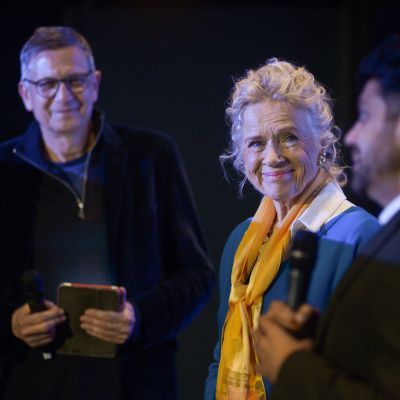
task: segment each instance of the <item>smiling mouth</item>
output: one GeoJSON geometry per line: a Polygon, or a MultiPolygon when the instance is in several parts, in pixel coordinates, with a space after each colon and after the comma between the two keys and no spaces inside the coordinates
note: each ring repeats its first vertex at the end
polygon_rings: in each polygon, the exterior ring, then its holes
{"type": "Polygon", "coordinates": [[[267,178],[279,178],[284,177],[293,173],[294,171],[292,170],[288,170],[290,171],[277,171],[263,172],[262,175],[267,178]]]}
{"type": "Polygon", "coordinates": [[[74,108],[60,109],[56,109],[50,110],[54,113],[64,114],[65,113],[70,113],[75,112],[79,110],[79,108],[75,107],[74,108]]]}

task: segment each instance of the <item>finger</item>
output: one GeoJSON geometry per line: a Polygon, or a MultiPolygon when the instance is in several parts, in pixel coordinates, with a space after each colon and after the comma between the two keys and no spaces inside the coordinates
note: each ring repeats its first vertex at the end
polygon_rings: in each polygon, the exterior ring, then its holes
{"type": "Polygon", "coordinates": [[[30,308],[28,304],[29,303],[25,303],[24,305],[18,308],[15,312],[18,315],[27,315],[31,314],[30,308]]]}
{"type": "Polygon", "coordinates": [[[303,350],[312,350],[314,341],[310,339],[302,339],[300,342],[303,350]]]}
{"type": "Polygon", "coordinates": [[[275,301],[271,301],[267,314],[272,317],[279,317],[279,315],[283,313],[285,314],[289,312],[289,314],[292,310],[287,304],[281,301],[273,300],[275,301]]]}
{"type": "Polygon", "coordinates": [[[265,322],[268,318],[268,316],[266,315],[261,315],[258,320],[255,331],[257,337],[265,336],[266,334],[266,330],[265,326],[266,322],[265,322]]]}
{"type": "Polygon", "coordinates": [[[21,324],[22,325],[23,325],[25,320],[30,314],[30,309],[28,304],[27,303],[15,310],[13,314],[12,315],[11,323],[12,327],[12,330],[15,336],[20,337],[21,324]]]}
{"type": "Polygon", "coordinates": [[[124,334],[120,332],[108,331],[104,330],[97,326],[93,325],[82,324],[81,326],[83,330],[84,330],[90,335],[103,340],[109,342],[117,344],[123,344],[127,340],[128,336],[127,334],[124,334]]]}
{"type": "Polygon", "coordinates": [[[80,318],[81,324],[84,324],[96,327],[96,328],[101,329],[108,331],[112,330],[113,331],[118,330],[121,323],[121,317],[114,315],[106,315],[108,316],[102,315],[99,317],[96,313],[96,316],[84,314],[80,318]]]}
{"type": "Polygon", "coordinates": [[[134,318],[133,307],[125,306],[124,309],[118,312],[110,311],[105,311],[93,309],[87,309],[80,319],[82,323],[95,324],[96,326],[103,327],[106,329],[120,329],[119,327],[125,328],[123,327],[130,327],[134,322],[134,318]]]}
{"type": "Polygon", "coordinates": [[[262,335],[260,335],[259,329],[256,329],[255,336],[255,348],[257,357],[260,362],[263,359],[265,354],[271,349],[271,339],[268,333],[270,332],[269,327],[270,329],[270,322],[265,320],[265,324],[263,326],[264,330],[262,335]]]}
{"type": "Polygon", "coordinates": [[[29,306],[25,304],[14,312],[12,319],[12,330],[14,335],[25,342],[36,335],[41,334],[48,334],[53,330],[55,326],[65,321],[65,317],[64,313],[59,314],[59,310],[45,311],[32,314],[30,312],[29,306]],[[53,314],[56,316],[52,319],[53,314]],[[49,321],[48,318],[52,318],[49,321]]]}
{"type": "Polygon", "coordinates": [[[90,327],[97,330],[102,331],[106,331],[104,332],[110,331],[114,332],[119,330],[119,323],[114,321],[108,321],[100,320],[95,318],[91,318],[82,316],[81,319],[81,326],[84,327],[90,327]]]}
{"type": "Polygon", "coordinates": [[[130,333],[130,324],[128,320],[122,319],[117,319],[112,321],[108,321],[100,320],[93,318],[87,318],[81,317],[81,325],[82,329],[93,329],[97,332],[101,332],[113,334],[121,334],[125,335],[130,333]]]}
{"type": "Polygon", "coordinates": [[[96,309],[87,309],[82,316],[83,318],[101,320],[99,321],[110,322],[117,321],[120,317],[121,313],[120,312],[112,311],[108,311],[96,309]]]}
{"type": "Polygon", "coordinates": [[[58,308],[59,308],[56,304],[49,300],[44,300],[44,304],[46,308],[46,309],[50,309],[55,307],[58,308]]]}
{"type": "Polygon", "coordinates": [[[49,332],[53,330],[57,326],[65,321],[66,317],[63,315],[49,320],[45,320],[41,322],[36,323],[30,320],[26,320],[21,322],[19,326],[20,330],[22,336],[27,337],[49,332]]]}
{"type": "Polygon", "coordinates": [[[294,319],[299,325],[303,325],[316,313],[318,313],[318,311],[308,304],[302,304],[296,312],[294,318],[294,319]]]}
{"type": "Polygon", "coordinates": [[[33,337],[30,337],[25,340],[25,343],[29,345],[31,347],[38,347],[46,345],[50,343],[53,339],[53,337],[49,335],[41,334],[43,335],[37,335],[33,337]]]}
{"type": "Polygon", "coordinates": [[[135,321],[135,316],[134,309],[131,303],[125,302],[123,308],[118,312],[93,309],[88,309],[81,317],[81,328],[91,335],[110,342],[121,344],[125,342],[132,333],[135,321]]]}
{"type": "Polygon", "coordinates": [[[20,319],[21,324],[26,325],[36,325],[49,323],[63,321],[66,319],[64,311],[61,308],[55,307],[48,310],[42,311],[27,315],[20,319]]]}
{"type": "Polygon", "coordinates": [[[267,314],[269,318],[287,329],[293,329],[295,325],[295,318],[294,320],[295,313],[288,305],[282,302],[278,301],[272,301],[269,310],[268,308],[267,314]]]}
{"type": "Polygon", "coordinates": [[[44,311],[36,313],[33,314],[20,316],[18,319],[21,326],[26,326],[43,325],[48,324],[51,326],[57,324],[66,320],[66,317],[64,313],[54,312],[48,313],[48,311],[44,311]]]}
{"type": "Polygon", "coordinates": [[[125,342],[130,335],[131,331],[131,326],[128,321],[106,322],[99,320],[95,319],[91,319],[85,320],[84,318],[81,324],[81,328],[91,335],[107,341],[120,344],[125,342]]]}
{"type": "Polygon", "coordinates": [[[266,349],[268,350],[270,347],[270,342],[268,337],[266,336],[261,337],[263,338],[258,338],[255,342],[255,349],[258,361],[261,361],[266,353],[265,350],[266,349]]]}
{"type": "Polygon", "coordinates": [[[271,325],[275,325],[277,323],[267,315],[264,315],[259,318],[257,329],[256,329],[258,338],[259,337],[267,337],[268,335],[269,330],[271,329],[271,325]]]}
{"type": "Polygon", "coordinates": [[[122,311],[124,309],[126,302],[126,298],[127,292],[125,287],[120,287],[120,293],[121,299],[119,309],[119,311],[122,311]]]}

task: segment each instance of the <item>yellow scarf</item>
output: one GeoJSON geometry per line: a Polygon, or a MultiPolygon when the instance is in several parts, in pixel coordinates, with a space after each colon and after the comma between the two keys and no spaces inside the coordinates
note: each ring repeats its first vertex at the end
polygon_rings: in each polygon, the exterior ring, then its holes
{"type": "Polygon", "coordinates": [[[233,264],[229,302],[229,309],[226,317],[222,335],[221,355],[218,372],[216,392],[216,400],[259,400],[266,399],[266,394],[261,375],[255,371],[255,367],[258,362],[254,347],[253,336],[252,332],[258,320],[262,306],[263,296],[278,272],[290,240],[290,227],[295,219],[301,215],[321,189],[326,182],[327,176],[321,169],[316,177],[291,208],[283,220],[279,228],[275,229],[268,241],[264,244],[265,239],[270,231],[276,216],[276,211],[271,198],[264,197],[236,252],[233,264]]]}

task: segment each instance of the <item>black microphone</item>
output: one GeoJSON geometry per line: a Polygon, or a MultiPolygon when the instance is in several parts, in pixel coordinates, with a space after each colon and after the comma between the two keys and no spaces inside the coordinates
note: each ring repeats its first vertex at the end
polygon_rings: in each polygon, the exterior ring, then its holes
{"type": "Polygon", "coordinates": [[[307,231],[298,231],[293,240],[290,257],[290,262],[291,268],[289,282],[288,298],[287,302],[290,307],[295,310],[306,300],[307,292],[311,274],[316,258],[318,247],[318,236],[314,233],[307,231]]]}
{"type": "MultiPolygon", "coordinates": [[[[38,271],[32,270],[27,270],[22,274],[21,279],[24,297],[30,308],[31,313],[34,313],[42,311],[46,309],[44,302],[44,283],[38,271]]],[[[45,345],[43,348],[42,355],[44,360],[50,360],[53,358],[50,350],[45,345]]]]}
{"type": "Polygon", "coordinates": [[[40,275],[37,271],[33,270],[27,270],[22,274],[21,280],[23,291],[24,297],[29,306],[32,313],[33,313],[45,310],[44,301],[44,284],[42,279],[40,275]]]}

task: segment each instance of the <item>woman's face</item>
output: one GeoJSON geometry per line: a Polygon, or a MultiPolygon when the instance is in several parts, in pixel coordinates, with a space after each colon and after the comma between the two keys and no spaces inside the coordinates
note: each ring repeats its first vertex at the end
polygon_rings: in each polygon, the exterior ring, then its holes
{"type": "Polygon", "coordinates": [[[299,194],[303,191],[316,175],[318,170],[317,161],[320,150],[320,144],[306,127],[305,121],[300,119],[300,113],[295,111],[289,104],[281,101],[267,101],[246,106],[243,116],[243,128],[242,151],[244,162],[246,177],[258,191],[278,202],[290,207],[299,194]]]}

